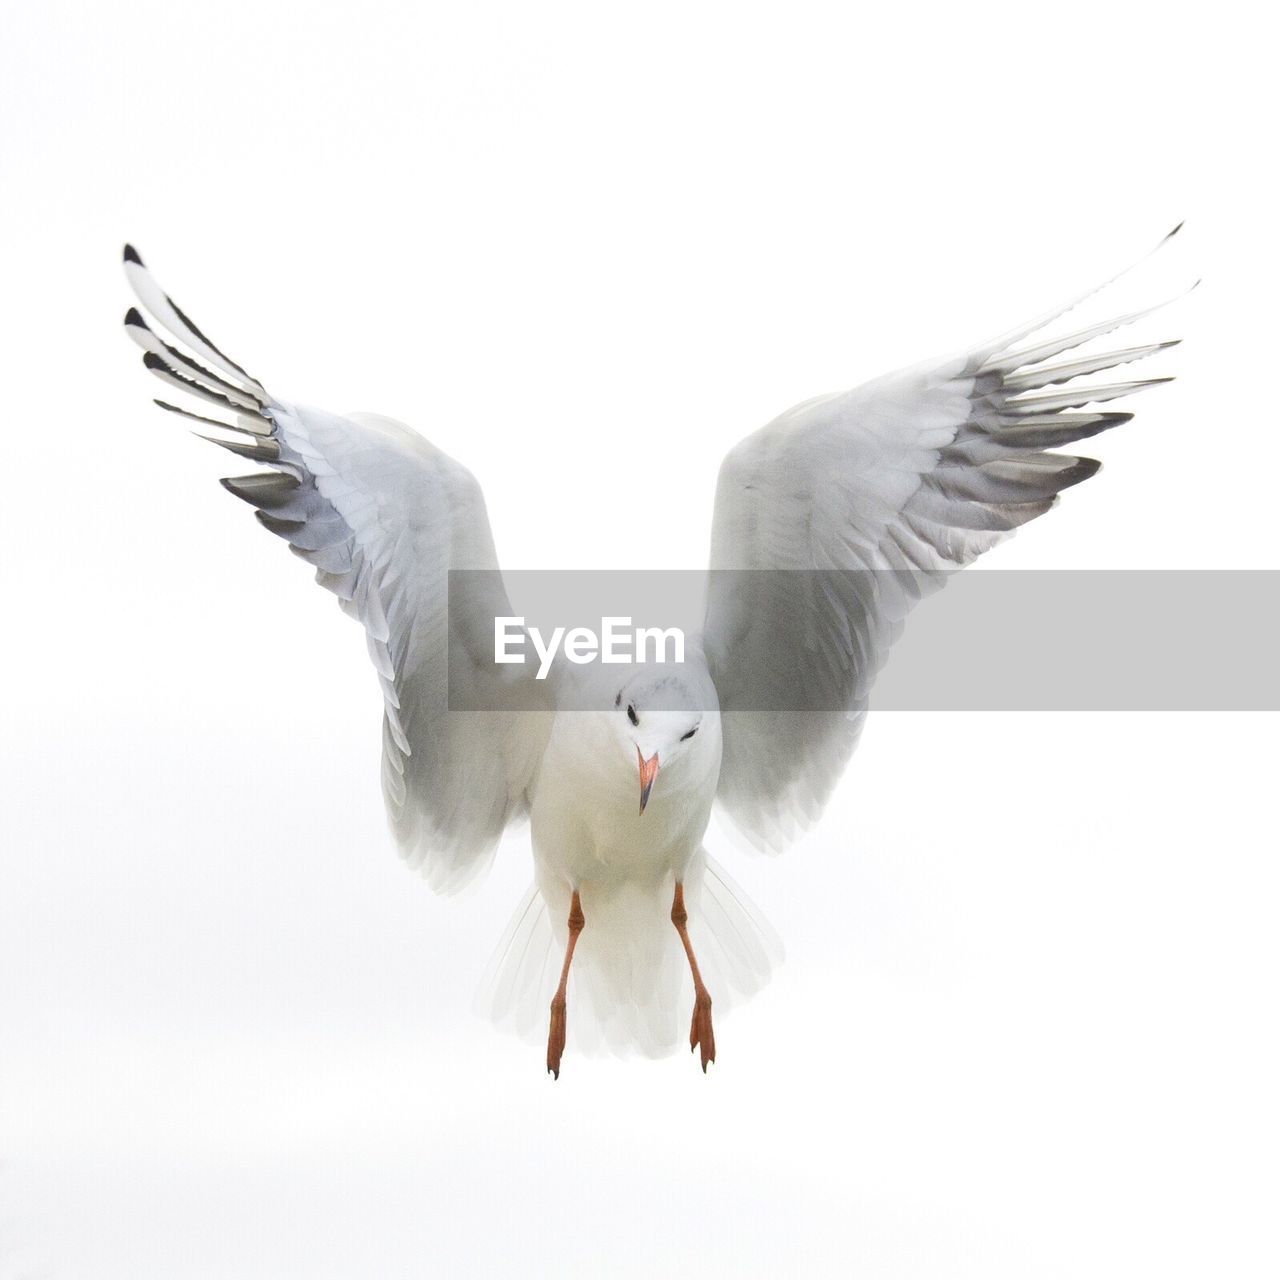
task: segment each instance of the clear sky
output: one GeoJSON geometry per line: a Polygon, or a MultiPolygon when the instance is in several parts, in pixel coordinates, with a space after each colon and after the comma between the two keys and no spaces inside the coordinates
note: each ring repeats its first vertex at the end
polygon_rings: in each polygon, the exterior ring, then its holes
{"type": "Polygon", "coordinates": [[[683,1056],[653,1064],[568,1059],[558,1085],[543,1076],[541,1054],[473,1017],[471,996],[530,871],[526,835],[510,837],[489,880],[463,901],[439,900],[396,863],[377,792],[378,697],[359,631],[214,480],[243,471],[148,404],[156,389],[121,330],[125,238],[216,342],[284,398],[401,417],[473,469],[485,489],[500,558],[510,567],[698,567],[705,559],[716,465],[733,442],[792,403],[999,332],[1119,269],[1185,216],[1189,228],[1119,301],[1157,301],[1203,275],[1206,285],[1133,341],[1185,336],[1159,369],[1181,379],[1142,398],[1134,424],[1090,444],[1105,471],[988,559],[988,568],[1275,568],[1274,47],[1240,3],[1191,10],[1126,3],[831,6],[224,3],[213,8],[144,2],[13,7],[0,50],[5,394],[0,470],[0,684],[0,1276],[833,1275],[992,1277],[1273,1275],[1277,1136],[1274,716],[874,714],[826,820],[782,861],[752,860],[709,838],[787,942],[788,962],[767,992],[725,1020],[709,1077],[683,1056]]]}

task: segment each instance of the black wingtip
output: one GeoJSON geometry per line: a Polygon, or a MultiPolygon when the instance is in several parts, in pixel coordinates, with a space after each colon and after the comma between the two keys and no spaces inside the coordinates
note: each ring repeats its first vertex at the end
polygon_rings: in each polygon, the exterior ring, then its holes
{"type": "Polygon", "coordinates": [[[124,324],[138,327],[147,328],[144,318],[136,307],[130,307],[124,318],[124,324]]]}
{"type": "Polygon", "coordinates": [[[291,500],[299,487],[299,481],[293,476],[276,472],[259,472],[251,475],[221,478],[220,482],[225,489],[236,497],[260,509],[267,509],[284,506],[291,500]]]}
{"type": "Polygon", "coordinates": [[[276,517],[262,510],[257,510],[254,514],[260,523],[271,532],[286,538],[303,527],[306,521],[289,520],[276,517]]]}
{"type": "Polygon", "coordinates": [[[171,372],[165,362],[158,355],[151,351],[144,351],[143,356],[143,364],[149,369],[159,369],[171,372]]]}
{"type": "Polygon", "coordinates": [[[1065,483],[1060,486],[1061,489],[1072,487],[1089,479],[1095,475],[1101,470],[1102,464],[1100,460],[1081,456],[1064,474],[1065,483]]]}
{"type": "Polygon", "coordinates": [[[1169,239],[1177,235],[1185,225],[1185,220],[1182,220],[1170,231],[1165,239],[1169,239]]]}
{"type": "Polygon", "coordinates": [[[125,243],[123,250],[123,261],[127,263],[131,262],[144,267],[144,263],[134,247],[130,243],[125,243]]]}
{"type": "Polygon", "coordinates": [[[252,477],[225,477],[218,481],[225,489],[236,497],[252,505],[257,505],[254,494],[245,482],[252,477]]]}

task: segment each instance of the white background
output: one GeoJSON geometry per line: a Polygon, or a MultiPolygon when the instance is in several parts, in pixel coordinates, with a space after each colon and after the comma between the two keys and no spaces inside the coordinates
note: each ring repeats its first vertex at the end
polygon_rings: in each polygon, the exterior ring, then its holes
{"type": "Polygon", "coordinates": [[[539,1054],[473,1017],[470,996],[529,871],[525,837],[512,837],[479,893],[440,901],[396,864],[376,793],[379,704],[359,633],[213,478],[243,471],[148,405],[156,391],[121,332],[120,242],[129,237],[202,328],[283,396],[404,417],[477,472],[509,567],[698,566],[705,553],[716,464],[736,438],[796,400],[986,336],[1107,275],[1185,216],[1189,229],[1133,285],[1152,302],[1203,274],[1206,284],[1143,333],[1189,339],[1163,363],[1181,380],[1146,397],[1134,424],[1094,443],[1105,472],[988,560],[991,567],[1276,567],[1272,385],[1276,284],[1272,39],[1242,5],[659,6],[46,3],[9,7],[0,59],[4,189],[0,868],[0,1272],[3,1277],[799,1276],[959,1277],[1276,1275],[1277,1135],[1275,717],[880,715],[819,830],[780,862],[727,859],[787,941],[788,962],[771,988],[719,1027],[720,1060],[705,1079],[685,1055],[656,1063],[569,1059],[559,1084],[543,1076],[539,1054]]]}

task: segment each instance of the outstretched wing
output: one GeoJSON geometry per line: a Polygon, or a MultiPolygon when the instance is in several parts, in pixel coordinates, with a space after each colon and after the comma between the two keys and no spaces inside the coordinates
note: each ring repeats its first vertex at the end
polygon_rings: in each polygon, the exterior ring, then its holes
{"type": "MultiPolygon", "coordinates": [[[[492,643],[492,617],[511,614],[496,572],[470,579],[470,598],[449,608],[449,570],[498,568],[481,489],[466,469],[399,422],[370,415],[340,416],[280,400],[217,348],[157,286],[134,249],[125,247],[124,268],[140,305],[125,316],[126,331],[143,349],[146,368],[171,387],[212,407],[198,413],[158,399],[161,408],[229,434],[202,437],[270,469],[221,481],[230,492],[255,507],[258,521],[316,569],[316,581],[336,595],[343,610],[362,624],[384,699],[382,785],[391,825],[404,858],[441,891],[457,888],[486,867],[505,825],[525,811],[527,787],[541,750],[541,718],[530,713],[448,710],[450,687],[484,699],[483,681],[524,679],[522,673],[497,675],[485,655],[492,643]]],[[[494,693],[488,704],[514,705],[494,693]]]]}
{"type": "Polygon", "coordinates": [[[1097,288],[1053,312],[955,358],[899,371],[850,391],[803,402],[737,445],[725,459],[719,477],[713,526],[710,585],[704,640],[723,715],[724,754],[718,797],[725,813],[753,844],[776,851],[817,818],[857,742],[873,681],[911,606],[928,590],[1055,504],[1059,493],[1096,473],[1097,461],[1048,451],[1124,424],[1132,413],[1084,410],[1086,405],[1115,400],[1169,379],[1124,380],[1072,388],[1075,379],[1133,363],[1176,344],[1164,341],[1058,362],[1056,358],[1152,313],[1156,306],[1019,350],[1014,346],[1097,292],[1097,288]]]}

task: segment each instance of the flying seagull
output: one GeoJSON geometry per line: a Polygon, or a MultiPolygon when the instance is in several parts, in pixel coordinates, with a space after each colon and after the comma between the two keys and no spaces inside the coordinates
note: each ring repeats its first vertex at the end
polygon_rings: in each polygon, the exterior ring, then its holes
{"type": "Polygon", "coordinates": [[[1155,306],[1032,344],[1025,342],[1112,281],[986,343],[796,406],[740,442],[723,461],[716,494],[705,624],[679,669],[638,668],[622,680],[600,667],[570,671],[531,697],[529,678],[493,664],[487,649],[496,618],[510,616],[481,490],[470,472],[407,426],[372,414],[338,415],[279,398],[216,346],[156,284],[135,249],[126,245],[123,266],[138,303],[124,319],[148,370],[200,410],[157,399],[159,407],[197,422],[203,437],[267,469],[221,481],[315,570],[315,577],[364,628],[383,699],[381,779],[390,824],[403,858],[438,891],[453,891],[484,872],[506,827],[529,819],[535,878],[495,954],[486,991],[491,1013],[527,1034],[546,1035],[546,1069],[558,1078],[566,1042],[572,973],[575,1039],[584,1046],[662,1054],[676,1045],[692,984],[690,1043],[705,1070],[716,1054],[711,1002],[751,995],[767,978],[779,952],[771,928],[701,845],[714,806],[751,845],[777,852],[819,817],[856,744],[874,677],[911,606],[920,595],[1056,504],[1059,493],[1096,473],[1097,461],[1052,451],[1129,421],[1131,413],[1092,408],[1170,379],[1076,380],[1144,360],[1177,343],[1159,342],[1080,356],[1077,350],[1158,310],[1155,306]],[[457,710],[456,691],[496,696],[495,709],[457,710]],[[564,695],[569,684],[596,681],[589,710],[564,695]],[[450,572],[476,570],[473,589],[450,597],[450,572]]]}

